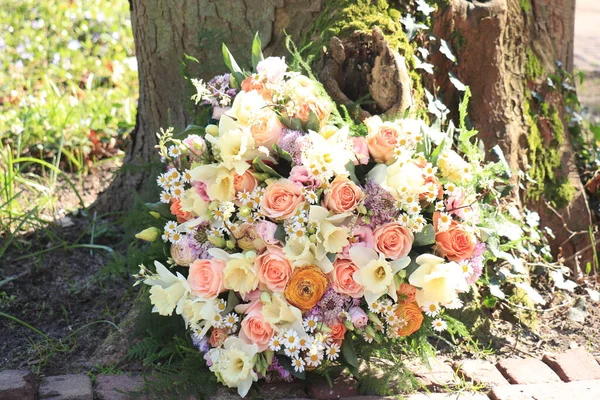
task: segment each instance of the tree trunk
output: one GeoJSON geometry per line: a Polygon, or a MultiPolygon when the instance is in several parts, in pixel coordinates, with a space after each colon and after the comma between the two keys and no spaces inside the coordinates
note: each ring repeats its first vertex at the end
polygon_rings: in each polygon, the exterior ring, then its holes
{"type": "MultiPolygon", "coordinates": [[[[526,190],[514,191],[521,204],[539,212],[543,223],[551,227],[557,237],[551,243],[567,257],[585,244],[589,237],[576,232],[586,231],[591,219],[586,197],[575,167],[573,152],[566,129],[564,101],[560,93],[549,89],[545,78],[555,70],[555,60],[561,60],[568,71],[572,68],[574,0],[565,0],[558,5],[550,0],[442,0],[433,19],[433,33],[453,45],[459,63],[454,65],[437,51],[432,53],[432,59],[437,68],[436,79],[447,105],[455,109],[460,96],[448,79],[448,72],[453,71],[473,92],[470,110],[473,124],[488,149],[500,145],[512,169],[531,170],[538,183],[524,183],[526,190]],[[531,96],[532,90],[544,96],[545,107],[531,96]]],[[[323,45],[329,45],[331,36],[349,37],[356,28],[368,33],[377,25],[405,59],[410,71],[413,51],[404,36],[398,19],[405,13],[407,1],[328,0],[131,0],[133,30],[138,60],[140,92],[137,123],[125,161],[127,165],[145,165],[154,158],[155,133],[169,126],[180,130],[192,121],[193,110],[188,109],[190,92],[180,70],[186,54],[198,58],[199,64],[185,63],[191,75],[206,79],[224,71],[220,49],[221,43],[226,43],[238,61],[248,66],[253,33],[259,31],[266,54],[285,55],[284,30],[297,42],[312,43],[307,53],[321,59],[323,45]]],[[[110,210],[121,209],[131,204],[132,192],[141,190],[149,175],[148,170],[128,167],[117,177],[100,202],[102,208],[110,210]]],[[[412,73],[410,86],[414,100],[412,107],[422,104],[423,90],[419,79],[412,73]]],[[[352,101],[355,97],[338,86],[338,98],[352,101]]],[[[337,73],[348,74],[353,71],[347,62],[337,73]]],[[[407,92],[406,82],[396,83],[399,92],[407,92]]],[[[408,72],[399,67],[397,76],[408,78],[408,72]]],[[[515,173],[513,182],[524,181],[515,173]]],[[[396,64],[400,59],[387,57],[396,64]]]]}

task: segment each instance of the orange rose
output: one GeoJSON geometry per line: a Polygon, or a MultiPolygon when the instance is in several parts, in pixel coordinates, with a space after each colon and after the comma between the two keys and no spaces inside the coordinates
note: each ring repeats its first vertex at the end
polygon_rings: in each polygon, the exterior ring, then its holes
{"type": "Polygon", "coordinates": [[[410,252],[414,239],[413,233],[407,228],[395,222],[391,222],[379,227],[373,232],[374,234],[375,246],[377,250],[388,258],[397,259],[404,257],[410,252]]]}
{"type": "MultiPolygon", "coordinates": [[[[441,255],[446,257],[452,261],[458,261],[470,259],[474,252],[477,241],[473,232],[469,231],[461,224],[453,220],[448,230],[443,232],[436,232],[435,241],[436,239],[436,251],[441,255]]],[[[439,218],[439,213],[434,213],[434,227],[437,231],[437,222],[439,218]]]]}
{"type": "Polygon", "coordinates": [[[286,287],[292,273],[292,265],[285,255],[281,247],[275,246],[267,246],[267,250],[255,259],[255,267],[258,272],[259,281],[263,284],[270,290],[274,292],[283,292],[286,287]]]}
{"type": "Polygon", "coordinates": [[[353,275],[359,269],[350,259],[338,258],[333,262],[333,270],[329,274],[332,286],[336,292],[348,295],[354,298],[360,298],[363,296],[364,286],[358,283],[354,280],[353,275]]]}
{"type": "Polygon", "coordinates": [[[192,294],[207,299],[212,299],[225,290],[222,282],[223,280],[223,271],[225,268],[225,262],[220,260],[214,259],[209,260],[205,259],[199,259],[191,263],[189,273],[187,280],[189,284],[192,294]]]}
{"type": "Polygon", "coordinates": [[[252,192],[256,187],[258,183],[252,172],[248,168],[242,175],[238,175],[238,174],[234,172],[233,184],[236,194],[242,192],[252,192]]]}
{"type": "Polygon", "coordinates": [[[266,216],[273,219],[283,219],[291,217],[294,213],[299,205],[303,203],[305,200],[303,196],[301,186],[297,185],[286,179],[281,179],[267,186],[265,193],[261,201],[261,212],[266,216]]]}
{"type": "Polygon", "coordinates": [[[421,326],[424,318],[420,308],[416,302],[411,302],[407,303],[403,303],[397,304],[395,311],[396,316],[407,322],[395,331],[398,336],[408,336],[417,331],[421,326]]]}
{"type": "Polygon", "coordinates": [[[222,345],[225,340],[229,336],[228,331],[227,329],[215,328],[213,328],[210,336],[209,341],[210,346],[214,347],[218,347],[222,345]]]}
{"type": "Polygon", "coordinates": [[[170,212],[177,217],[177,222],[180,223],[186,222],[187,220],[191,219],[192,216],[190,212],[186,212],[181,209],[180,199],[174,199],[170,207],[170,212]]]}
{"type": "Polygon", "coordinates": [[[303,312],[310,310],[317,305],[325,293],[328,287],[328,280],[326,275],[316,265],[306,265],[295,269],[284,292],[286,300],[291,304],[297,307],[303,312]]]}
{"type": "Polygon", "coordinates": [[[334,324],[328,327],[332,330],[329,333],[329,337],[335,342],[339,344],[343,341],[346,330],[347,330],[344,324],[339,322],[334,324]]]}
{"type": "Polygon", "coordinates": [[[338,175],[333,181],[330,186],[330,189],[325,193],[324,198],[323,205],[333,212],[338,213],[351,212],[355,210],[364,197],[364,194],[360,188],[353,182],[345,176],[338,175]]]}
{"type": "Polygon", "coordinates": [[[397,290],[398,300],[399,303],[408,303],[416,301],[416,296],[417,288],[414,286],[407,283],[402,283],[397,290]]]}

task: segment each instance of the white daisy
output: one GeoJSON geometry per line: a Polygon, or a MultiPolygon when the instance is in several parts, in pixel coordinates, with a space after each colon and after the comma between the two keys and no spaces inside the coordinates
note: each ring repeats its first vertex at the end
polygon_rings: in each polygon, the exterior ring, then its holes
{"type": "Polygon", "coordinates": [[[328,360],[332,361],[337,359],[339,356],[340,348],[339,344],[336,343],[332,343],[326,347],[326,352],[328,360]]]}
{"type": "Polygon", "coordinates": [[[440,318],[439,318],[432,321],[432,325],[433,329],[437,332],[441,332],[447,329],[447,323],[443,320],[440,318]]]}
{"type": "Polygon", "coordinates": [[[270,350],[275,351],[279,351],[281,348],[282,344],[280,336],[277,334],[275,334],[271,339],[269,342],[269,346],[270,350]]]}
{"type": "Polygon", "coordinates": [[[320,352],[316,352],[318,353],[311,353],[306,356],[305,359],[306,364],[311,367],[317,367],[320,365],[323,358],[323,354],[320,352]]]}
{"type": "Polygon", "coordinates": [[[303,327],[305,328],[307,332],[312,333],[316,328],[318,324],[318,320],[316,316],[311,316],[309,317],[304,319],[303,323],[303,327]]]}
{"type": "Polygon", "coordinates": [[[292,364],[294,368],[295,371],[299,373],[304,371],[305,367],[305,361],[298,357],[294,357],[292,360],[292,364]]]}
{"type": "Polygon", "coordinates": [[[286,330],[284,334],[284,344],[287,349],[294,348],[298,347],[299,339],[297,332],[293,330],[289,329],[291,330],[286,330]]]}
{"type": "Polygon", "coordinates": [[[298,347],[293,347],[289,348],[285,348],[284,350],[284,354],[289,357],[291,358],[296,357],[298,357],[300,351],[298,347]]]}
{"type": "Polygon", "coordinates": [[[239,318],[237,314],[233,313],[229,313],[225,318],[225,326],[232,329],[239,320],[239,318]]]}
{"type": "Polygon", "coordinates": [[[427,303],[423,304],[422,309],[426,315],[430,316],[428,317],[433,317],[439,314],[440,310],[440,307],[438,303],[430,302],[425,302],[427,303]]]}
{"type": "Polygon", "coordinates": [[[211,321],[213,326],[217,328],[222,328],[224,325],[224,319],[221,314],[215,314],[212,319],[211,321]]]}
{"type": "Polygon", "coordinates": [[[225,300],[223,299],[217,299],[215,306],[217,312],[220,313],[225,311],[227,305],[225,300]]]}
{"type": "Polygon", "coordinates": [[[173,145],[168,148],[168,152],[169,156],[175,158],[179,157],[182,153],[180,148],[177,146],[176,146],[173,145]]]}
{"type": "Polygon", "coordinates": [[[172,197],[172,195],[167,191],[162,191],[160,195],[160,201],[163,203],[167,203],[167,204],[171,201],[172,197]]]}
{"type": "Polygon", "coordinates": [[[177,229],[178,224],[174,221],[168,221],[165,225],[164,229],[166,230],[164,231],[175,232],[177,229]]]}

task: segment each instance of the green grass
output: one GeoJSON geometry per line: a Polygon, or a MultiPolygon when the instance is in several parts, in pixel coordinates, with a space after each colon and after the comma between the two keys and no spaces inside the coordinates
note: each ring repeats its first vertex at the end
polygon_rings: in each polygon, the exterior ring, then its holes
{"type": "Polygon", "coordinates": [[[3,0],[0,14],[0,236],[10,237],[18,230],[30,228],[44,211],[50,209],[55,201],[57,184],[70,187],[84,204],[79,193],[82,179],[88,171],[102,159],[119,158],[134,124],[137,93],[137,69],[127,0],[104,1],[100,0],[3,0]]]}

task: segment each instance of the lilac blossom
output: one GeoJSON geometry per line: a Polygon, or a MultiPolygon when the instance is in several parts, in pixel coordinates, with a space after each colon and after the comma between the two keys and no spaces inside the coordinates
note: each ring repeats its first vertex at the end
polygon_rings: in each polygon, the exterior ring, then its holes
{"type": "Polygon", "coordinates": [[[363,189],[366,195],[364,203],[365,207],[372,213],[369,226],[372,228],[376,227],[391,221],[398,216],[398,209],[396,203],[396,201],[391,194],[373,181],[369,180],[363,189]]]}
{"type": "Polygon", "coordinates": [[[203,104],[211,105],[214,107],[225,107],[230,105],[232,100],[239,90],[230,87],[230,74],[224,74],[222,75],[218,75],[211,79],[206,85],[207,89],[212,93],[203,99],[203,104]]]}
{"type": "Polygon", "coordinates": [[[476,246],[472,258],[468,261],[468,265],[471,267],[473,272],[467,278],[467,284],[474,284],[478,280],[481,275],[483,271],[483,263],[484,259],[483,254],[486,248],[485,243],[479,242],[476,246]]]}
{"type": "Polygon", "coordinates": [[[313,311],[312,313],[320,318],[325,324],[329,325],[339,320],[339,316],[343,311],[347,311],[348,305],[351,299],[349,296],[338,293],[331,288],[329,288],[313,311]]]}
{"type": "Polygon", "coordinates": [[[282,149],[290,154],[295,165],[302,165],[301,155],[302,157],[302,152],[306,144],[304,139],[305,133],[300,131],[284,129],[281,137],[279,141],[279,145],[282,149]]]}
{"type": "Polygon", "coordinates": [[[287,382],[292,382],[293,378],[290,372],[285,369],[279,362],[277,356],[273,357],[273,361],[269,367],[268,367],[267,371],[272,371],[277,373],[280,379],[287,382]]]}

